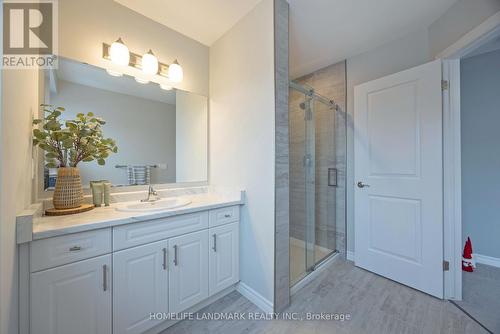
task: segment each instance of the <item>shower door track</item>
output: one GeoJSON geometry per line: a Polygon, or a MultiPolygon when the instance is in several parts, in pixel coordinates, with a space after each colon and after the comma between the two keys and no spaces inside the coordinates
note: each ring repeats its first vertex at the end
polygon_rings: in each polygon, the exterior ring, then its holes
{"type": "Polygon", "coordinates": [[[323,270],[327,269],[330,264],[340,253],[338,250],[333,251],[327,256],[320,261],[314,266],[313,266],[312,270],[307,271],[305,276],[290,287],[290,294],[293,295],[317,277],[323,270]]]}
{"type": "Polygon", "coordinates": [[[320,102],[333,108],[338,111],[339,107],[337,103],[333,100],[323,96],[320,94],[316,93],[314,89],[311,88],[309,89],[293,81],[289,82],[290,87],[320,102]]]}
{"type": "Polygon", "coordinates": [[[328,261],[334,256],[340,252],[338,250],[334,250],[331,252],[326,256],[318,262],[316,263],[315,264],[309,272],[310,273],[315,271],[326,262],[328,261]]]}

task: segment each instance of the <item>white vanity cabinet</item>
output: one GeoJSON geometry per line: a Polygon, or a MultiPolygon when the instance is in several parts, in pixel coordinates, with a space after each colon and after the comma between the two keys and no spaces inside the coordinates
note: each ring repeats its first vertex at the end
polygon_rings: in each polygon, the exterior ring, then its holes
{"type": "Polygon", "coordinates": [[[168,324],[160,325],[161,321],[151,319],[151,315],[191,311],[219,297],[221,292],[234,286],[239,280],[239,206],[235,205],[173,216],[87,231],[32,241],[27,248],[21,248],[21,267],[25,268],[26,276],[21,275],[21,287],[28,286],[27,298],[22,300],[21,309],[27,309],[21,334],[127,334],[154,333],[163,330],[168,324]]]}
{"type": "Polygon", "coordinates": [[[173,238],[168,240],[170,259],[169,282],[169,302],[170,312],[175,313],[181,312],[198,303],[208,298],[209,294],[208,270],[209,266],[208,259],[208,231],[204,230],[173,238]]]}
{"type": "Polygon", "coordinates": [[[167,241],[160,241],[113,253],[113,323],[114,333],[128,334],[141,333],[155,326],[155,322],[150,320],[150,313],[162,312],[169,313],[168,296],[167,241]]]}
{"type": "Polygon", "coordinates": [[[112,298],[110,282],[111,268],[111,255],[106,255],[34,273],[31,276],[31,334],[112,334],[111,322],[112,308],[111,302],[112,298]]]}
{"type": "Polygon", "coordinates": [[[209,259],[209,294],[213,295],[227,288],[239,280],[239,223],[236,222],[209,229],[209,236],[211,243],[209,259]]]}

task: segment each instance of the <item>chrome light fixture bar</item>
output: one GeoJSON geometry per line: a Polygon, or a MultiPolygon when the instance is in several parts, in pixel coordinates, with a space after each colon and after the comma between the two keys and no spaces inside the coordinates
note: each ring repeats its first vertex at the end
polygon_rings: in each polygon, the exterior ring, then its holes
{"type": "MultiPolygon", "coordinates": [[[[169,76],[169,69],[170,65],[163,63],[158,61],[158,69],[155,75],[159,75],[168,79],[174,83],[178,83],[182,81],[183,77],[182,68],[179,64],[177,60],[174,60],[172,68],[174,77],[169,76]]],[[[133,67],[139,70],[143,71],[142,61],[144,56],[129,51],[129,61],[128,66],[133,67]]],[[[107,43],[102,43],[102,57],[107,60],[112,61],[111,56],[111,45],[107,43]]],[[[148,54],[152,54],[151,49],[148,54]]],[[[120,43],[123,43],[120,38],[120,43]]]]}

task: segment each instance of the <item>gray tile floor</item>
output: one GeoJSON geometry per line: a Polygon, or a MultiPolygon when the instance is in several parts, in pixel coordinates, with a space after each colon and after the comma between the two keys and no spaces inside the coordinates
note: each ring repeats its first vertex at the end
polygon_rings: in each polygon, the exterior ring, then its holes
{"type": "Polygon", "coordinates": [[[467,312],[487,328],[494,333],[500,333],[500,268],[490,266],[481,264],[477,264],[477,268],[471,273],[463,272],[463,300],[455,303],[467,312]]]}
{"type": "MultiPolygon", "coordinates": [[[[189,334],[206,333],[229,334],[249,333],[288,334],[311,333],[320,334],[324,333],[355,334],[367,333],[374,334],[392,334],[418,333],[425,334],[440,333],[459,334],[463,333],[482,334],[487,332],[452,304],[446,301],[442,301],[356,267],[351,263],[338,259],[316,279],[292,297],[292,304],[286,312],[296,312],[304,317],[306,312],[348,314],[352,318],[347,321],[295,321],[291,320],[253,321],[248,320],[238,321],[183,321],[166,330],[161,334],[189,334]]],[[[233,292],[220,300],[200,311],[200,314],[214,312],[243,312],[247,314],[261,311],[237,292],[233,292]]]]}

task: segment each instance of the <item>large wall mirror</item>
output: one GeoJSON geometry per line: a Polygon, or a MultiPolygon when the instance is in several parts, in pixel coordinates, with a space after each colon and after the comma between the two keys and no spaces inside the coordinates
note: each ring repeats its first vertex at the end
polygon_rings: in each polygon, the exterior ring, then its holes
{"type": "MultiPolygon", "coordinates": [[[[118,147],[118,153],[109,155],[104,166],[100,166],[96,161],[79,164],[83,185],[88,187],[90,180],[108,180],[115,186],[131,186],[135,185],[203,182],[207,181],[207,126],[208,116],[207,97],[176,89],[164,90],[156,84],[142,84],[135,81],[133,77],[127,76],[115,77],[108,74],[101,68],[68,59],[60,58],[58,69],[45,72],[45,103],[66,108],[61,117],[67,120],[74,119],[78,113],[91,112],[107,121],[103,128],[105,137],[114,138],[118,147]]],[[[58,169],[43,168],[43,188],[48,191],[54,187],[58,169]]]]}

